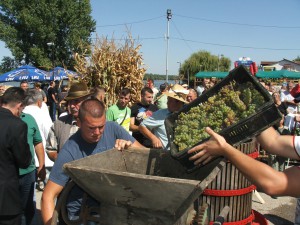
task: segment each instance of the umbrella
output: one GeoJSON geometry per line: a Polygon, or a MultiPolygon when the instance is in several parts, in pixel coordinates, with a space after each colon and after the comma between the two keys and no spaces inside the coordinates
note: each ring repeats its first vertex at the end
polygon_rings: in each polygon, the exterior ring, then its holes
{"type": "Polygon", "coordinates": [[[71,76],[75,78],[77,78],[79,76],[76,72],[69,70],[66,69],[61,67],[55,67],[53,70],[49,71],[47,78],[47,80],[64,80],[69,79],[69,76],[71,76]]]}
{"type": "Polygon", "coordinates": [[[27,65],[19,67],[17,69],[7,72],[1,75],[0,76],[0,82],[20,81],[24,80],[31,81],[43,81],[46,79],[47,73],[48,72],[39,69],[35,67],[27,65]]]}

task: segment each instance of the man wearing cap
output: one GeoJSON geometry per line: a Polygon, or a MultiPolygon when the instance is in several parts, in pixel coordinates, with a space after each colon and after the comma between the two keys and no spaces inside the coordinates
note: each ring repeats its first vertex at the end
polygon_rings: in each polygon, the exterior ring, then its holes
{"type": "Polygon", "coordinates": [[[68,139],[68,138],[78,130],[77,121],[78,113],[81,102],[88,98],[91,93],[90,93],[86,84],[82,82],[78,82],[71,85],[70,89],[67,95],[64,100],[68,101],[67,102],[68,108],[68,114],[64,116],[58,118],[53,124],[49,132],[47,140],[46,148],[48,156],[51,160],[55,161],[57,154],[68,139]]]}
{"type": "Polygon", "coordinates": [[[145,136],[150,139],[154,148],[163,148],[169,151],[169,145],[167,136],[164,122],[166,117],[172,113],[180,110],[187,102],[186,97],[189,91],[184,88],[179,84],[175,84],[169,91],[165,93],[168,96],[167,109],[161,109],[155,112],[149,117],[143,120],[139,127],[140,132],[145,136]]]}

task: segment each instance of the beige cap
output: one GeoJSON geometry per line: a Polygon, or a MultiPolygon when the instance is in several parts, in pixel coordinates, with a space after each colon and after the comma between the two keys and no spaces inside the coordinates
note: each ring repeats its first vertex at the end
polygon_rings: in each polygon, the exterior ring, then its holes
{"type": "Polygon", "coordinates": [[[175,84],[175,85],[171,87],[169,91],[165,93],[168,97],[172,97],[172,98],[176,99],[185,103],[189,103],[186,100],[186,98],[189,92],[189,90],[185,89],[185,88],[178,84],[175,84]]]}

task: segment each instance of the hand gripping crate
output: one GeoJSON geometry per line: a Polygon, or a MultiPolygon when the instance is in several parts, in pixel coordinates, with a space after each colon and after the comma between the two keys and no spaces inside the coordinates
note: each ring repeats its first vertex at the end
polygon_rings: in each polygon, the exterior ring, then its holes
{"type": "MultiPolygon", "coordinates": [[[[271,96],[266,89],[262,86],[258,80],[254,77],[242,65],[229,72],[228,76],[207,91],[195,100],[187,105],[181,110],[169,116],[165,121],[165,125],[169,143],[170,143],[170,147],[171,155],[176,159],[180,161],[183,165],[187,167],[188,171],[192,171],[196,168],[193,163],[189,159],[190,155],[186,152],[194,146],[191,146],[181,151],[178,150],[178,146],[173,142],[174,138],[174,132],[176,125],[176,121],[180,113],[188,112],[192,108],[202,103],[207,101],[209,97],[213,96],[223,87],[234,81],[239,84],[251,82],[264,98],[266,103],[259,107],[256,113],[220,131],[219,134],[223,136],[226,140],[226,141],[232,145],[237,145],[250,139],[257,135],[280,120],[281,116],[274,103],[271,96]]],[[[201,140],[195,145],[197,145],[207,140],[207,139],[201,140]]],[[[221,156],[220,158],[214,160],[221,160],[221,156]]]]}

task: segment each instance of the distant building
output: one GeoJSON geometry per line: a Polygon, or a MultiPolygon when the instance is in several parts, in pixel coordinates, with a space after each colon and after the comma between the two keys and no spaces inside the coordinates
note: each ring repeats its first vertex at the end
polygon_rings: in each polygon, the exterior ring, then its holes
{"type": "Polygon", "coordinates": [[[285,59],[284,59],[280,61],[261,61],[261,62],[260,66],[263,71],[267,71],[282,70],[287,70],[296,72],[300,72],[300,62],[298,61],[292,61],[285,59]]]}

